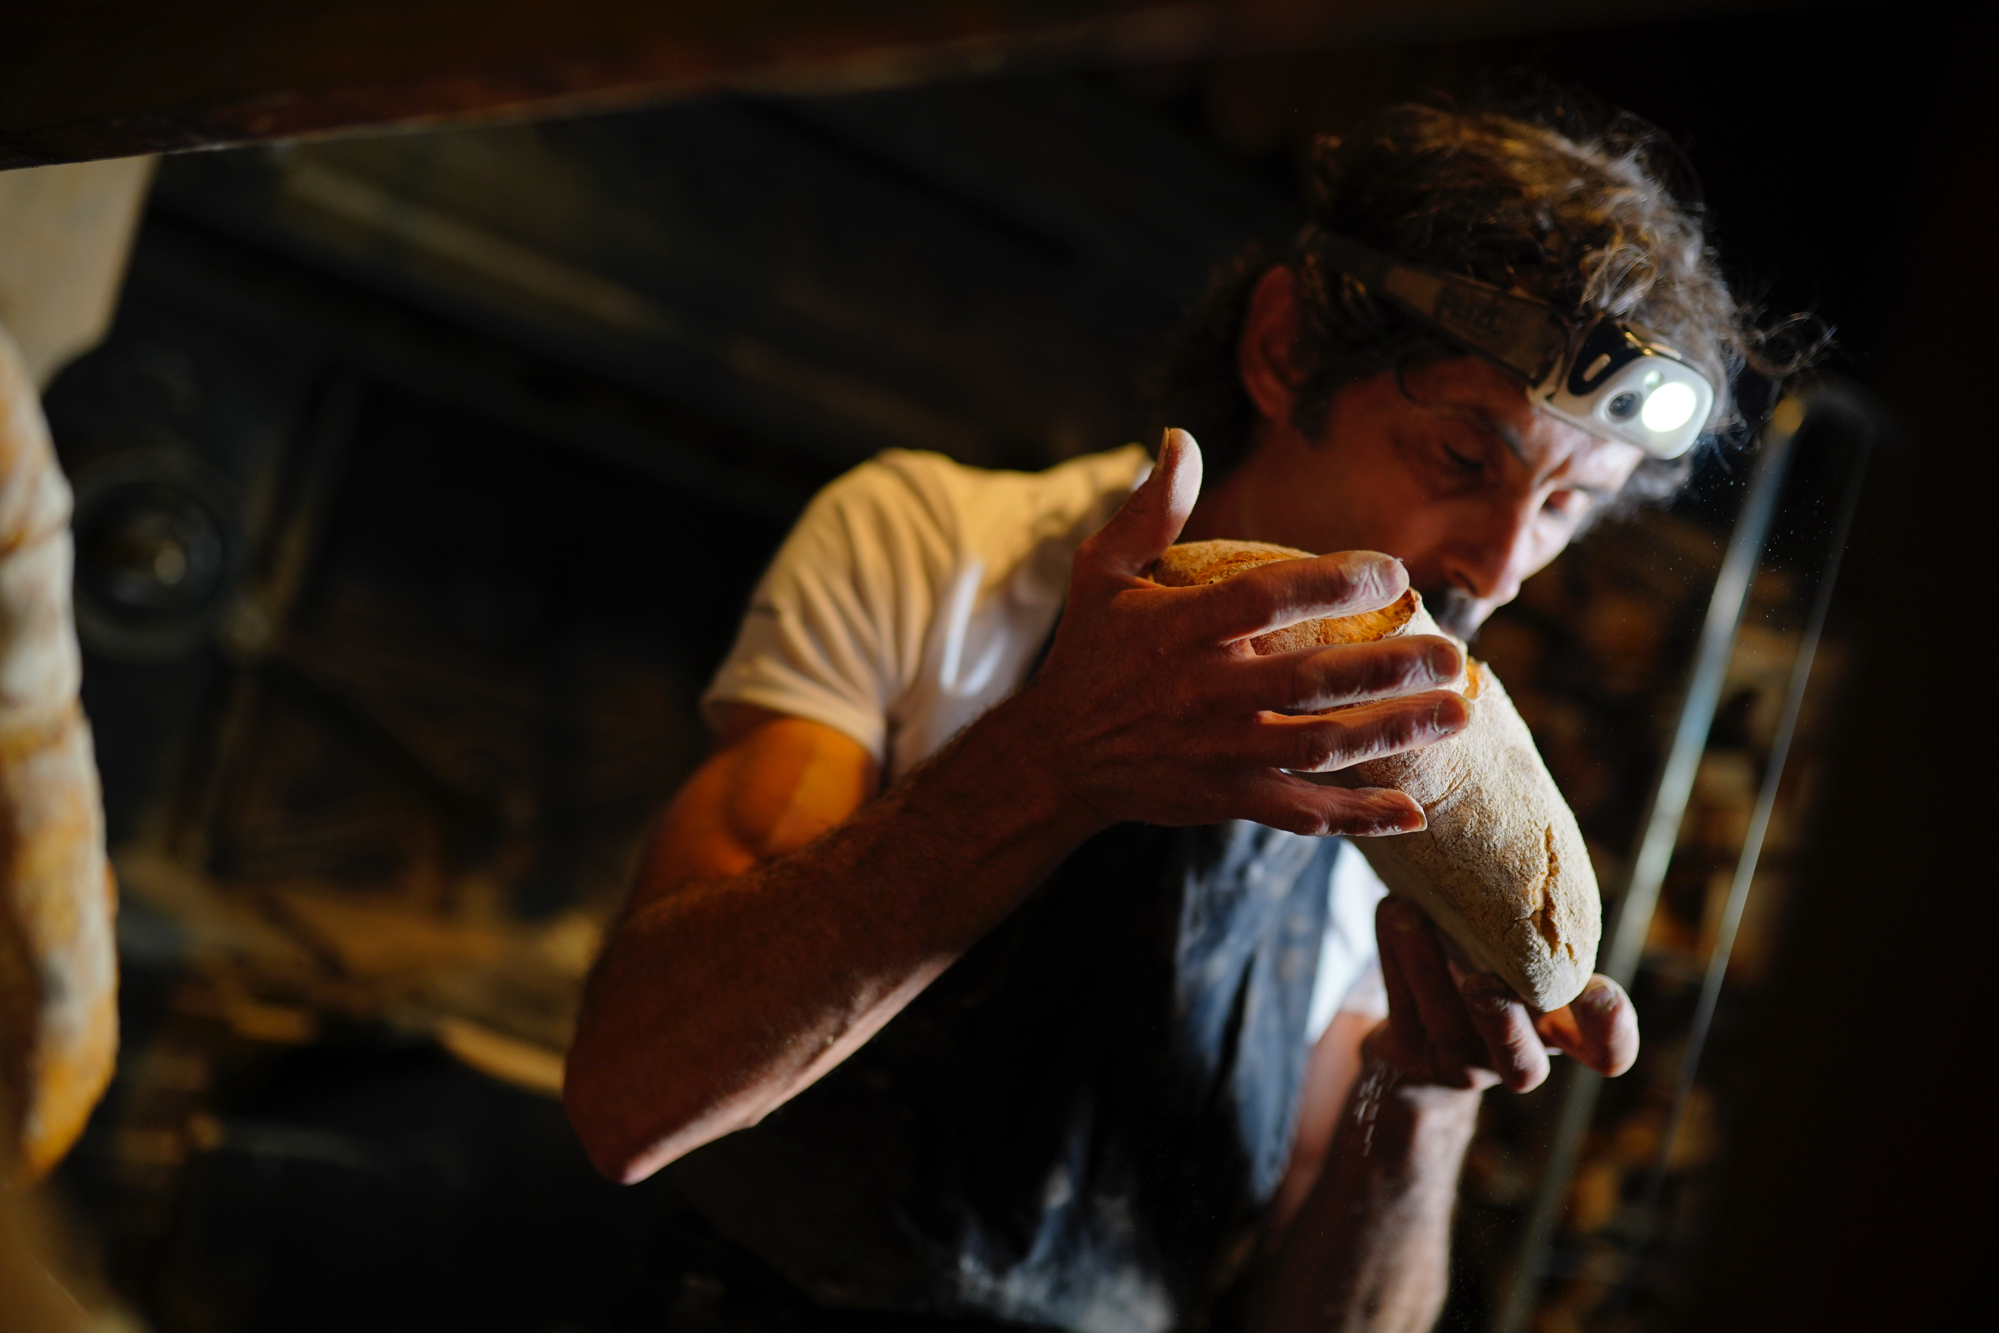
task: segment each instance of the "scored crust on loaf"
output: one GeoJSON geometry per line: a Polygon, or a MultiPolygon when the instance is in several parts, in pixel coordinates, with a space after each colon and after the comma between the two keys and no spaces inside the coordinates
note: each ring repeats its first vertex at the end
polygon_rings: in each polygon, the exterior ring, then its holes
{"type": "MultiPolygon", "coordinates": [[[[1315,558],[1309,552],[1275,545],[1237,541],[1218,540],[1170,546],[1151,571],[1155,581],[1168,586],[1197,586],[1220,582],[1239,573],[1280,559],[1315,558]]],[[[1415,613],[1420,601],[1413,589],[1391,606],[1346,617],[1309,620],[1252,639],[1252,647],[1261,655],[1305,648],[1376,641],[1397,634],[1415,613]]]]}
{"type": "MultiPolygon", "coordinates": [[[[1425,809],[1429,826],[1417,833],[1354,840],[1389,890],[1417,902],[1473,962],[1501,977],[1529,1004],[1543,1011],[1560,1007],[1579,994],[1593,967],[1601,929],[1598,889],[1580,830],[1496,674],[1467,655],[1465,669],[1450,687],[1478,702],[1468,728],[1447,740],[1334,773],[1298,775],[1327,785],[1395,788],[1413,797],[1425,809]]],[[[1260,654],[1441,632],[1413,589],[1389,607],[1353,616],[1308,621],[1257,637],[1250,644],[1260,654]]],[[[1237,541],[1210,541],[1172,546],[1154,567],[1152,577],[1168,587],[1212,584],[1273,561],[1314,557],[1293,548],[1237,541]]]]}

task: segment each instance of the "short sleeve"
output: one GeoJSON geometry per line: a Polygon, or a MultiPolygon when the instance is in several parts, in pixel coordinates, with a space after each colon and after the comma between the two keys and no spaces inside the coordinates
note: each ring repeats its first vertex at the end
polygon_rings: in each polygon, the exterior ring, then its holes
{"type": "Polygon", "coordinates": [[[1329,910],[1307,1024],[1308,1040],[1317,1041],[1338,1012],[1350,1012],[1376,1018],[1386,1017],[1387,1003],[1374,930],[1374,911],[1387,891],[1362,854],[1349,843],[1343,841],[1328,884],[1329,910]]]}
{"type": "Polygon", "coordinates": [[[871,461],[838,478],[813,499],[758,584],[733,647],[702,698],[703,711],[714,721],[716,705],[739,702],[819,722],[852,737],[880,760],[885,757],[890,705],[918,669],[935,598],[932,572],[949,540],[932,512],[893,469],[871,461]]]}

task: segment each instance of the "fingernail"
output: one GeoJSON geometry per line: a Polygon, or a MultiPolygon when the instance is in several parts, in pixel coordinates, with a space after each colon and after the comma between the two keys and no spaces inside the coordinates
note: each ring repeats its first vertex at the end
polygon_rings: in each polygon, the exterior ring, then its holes
{"type": "Polygon", "coordinates": [[[1495,1017],[1505,1015],[1514,1002],[1510,991],[1502,983],[1490,982],[1486,983],[1475,983],[1467,988],[1466,994],[1467,1002],[1480,1012],[1495,1017]]]}
{"type": "Polygon", "coordinates": [[[1620,992],[1617,986],[1599,975],[1587,983],[1582,993],[1571,1004],[1600,1014],[1616,1007],[1620,992]]]}
{"type": "Polygon", "coordinates": [[[1452,734],[1464,729],[1469,723],[1470,706],[1469,701],[1454,696],[1439,700],[1433,707],[1431,723],[1434,730],[1443,734],[1452,734]]]}
{"type": "Polygon", "coordinates": [[[1406,583],[1400,561],[1393,557],[1373,552],[1360,552],[1356,570],[1357,582],[1364,583],[1370,592],[1386,601],[1394,596],[1399,596],[1406,583]]]}
{"type": "Polygon", "coordinates": [[[1447,682],[1455,678],[1460,668],[1460,659],[1457,650],[1449,644],[1440,642],[1430,647],[1426,655],[1426,662],[1432,678],[1439,683],[1447,682]]]}
{"type": "Polygon", "coordinates": [[[1423,916],[1418,910],[1405,904],[1398,903],[1391,905],[1389,916],[1390,923],[1396,930],[1406,933],[1419,933],[1423,927],[1423,916]]]}

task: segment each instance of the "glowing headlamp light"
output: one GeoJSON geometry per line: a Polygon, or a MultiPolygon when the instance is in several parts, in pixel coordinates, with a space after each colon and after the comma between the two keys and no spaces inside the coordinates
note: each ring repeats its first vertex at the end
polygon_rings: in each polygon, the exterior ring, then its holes
{"type": "Polygon", "coordinates": [[[1605,318],[1579,329],[1547,303],[1459,275],[1403,263],[1334,233],[1318,232],[1317,243],[1336,268],[1468,348],[1524,378],[1531,399],[1540,410],[1600,437],[1628,442],[1663,460],[1679,457],[1698,441],[1716,401],[1716,387],[1677,350],[1646,329],[1605,318]]]}

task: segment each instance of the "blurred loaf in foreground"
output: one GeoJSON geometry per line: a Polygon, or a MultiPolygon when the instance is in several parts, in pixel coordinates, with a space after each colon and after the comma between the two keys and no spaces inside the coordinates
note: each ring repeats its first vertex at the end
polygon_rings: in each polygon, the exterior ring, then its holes
{"type": "MultiPolygon", "coordinates": [[[[1601,911],[1596,882],[1577,823],[1535,748],[1529,732],[1494,674],[1467,655],[1464,670],[1451,687],[1475,702],[1470,725],[1457,735],[1422,749],[1360,764],[1339,773],[1303,775],[1344,787],[1391,787],[1412,796],[1428,814],[1425,831],[1355,841],[1390,891],[1416,901],[1477,965],[1500,977],[1531,1006],[1543,1011],[1562,1007],[1579,994],[1591,974],[1599,941],[1601,911]]],[[[1440,632],[1413,589],[1391,607],[1347,617],[1303,622],[1256,638],[1251,645],[1260,655],[1440,632]]],[[[1312,557],[1301,550],[1252,542],[1208,541],[1172,546],[1157,563],[1151,576],[1162,585],[1180,587],[1212,584],[1273,561],[1312,557]]]]}
{"type": "Polygon", "coordinates": [[[105,855],[102,811],[90,731],[78,702],[81,668],[71,609],[70,490],[55,460],[36,390],[4,330],[0,330],[0,1183],[44,1175],[76,1139],[111,1075],[117,1045],[115,893],[105,855]]]}

